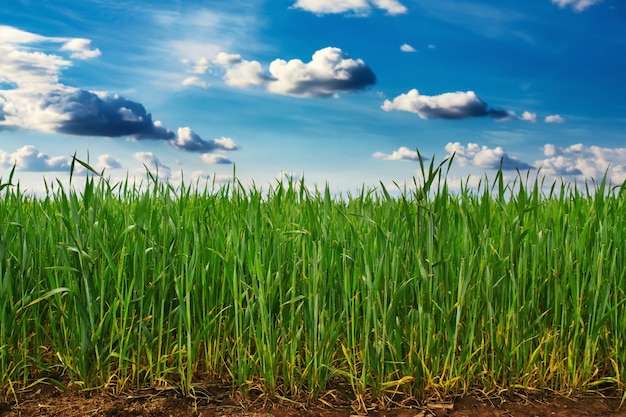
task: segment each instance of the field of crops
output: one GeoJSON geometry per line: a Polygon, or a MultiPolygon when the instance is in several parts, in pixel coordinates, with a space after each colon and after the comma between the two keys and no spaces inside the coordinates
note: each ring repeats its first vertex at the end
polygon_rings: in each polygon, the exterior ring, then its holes
{"type": "Polygon", "coordinates": [[[487,392],[503,387],[533,388],[566,391],[610,389],[623,393],[626,381],[626,184],[614,188],[603,182],[572,186],[528,181],[522,176],[508,185],[500,172],[492,181],[486,178],[479,188],[451,192],[445,182],[447,163],[421,165],[424,179],[416,181],[416,187],[393,195],[383,186],[335,196],[328,188],[309,190],[302,181],[278,182],[269,189],[248,188],[236,182],[224,187],[173,186],[149,176],[142,186],[126,182],[112,184],[94,175],[77,192],[51,183],[46,197],[33,197],[3,179],[0,212],[0,391],[51,379],[84,387],[114,389],[173,384],[189,394],[206,381],[224,382],[244,392],[251,389],[285,397],[320,396],[339,382],[350,386],[357,400],[404,394],[419,397],[432,392],[460,393],[479,388],[487,392]]]}

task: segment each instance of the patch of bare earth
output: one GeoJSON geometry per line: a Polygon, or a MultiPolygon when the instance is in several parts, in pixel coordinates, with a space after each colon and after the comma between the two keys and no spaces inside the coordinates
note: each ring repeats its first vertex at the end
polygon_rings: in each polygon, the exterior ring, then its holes
{"type": "Polygon", "coordinates": [[[403,407],[374,407],[365,411],[357,410],[346,403],[330,407],[319,402],[307,405],[284,400],[264,401],[260,398],[254,401],[243,401],[236,396],[229,395],[226,389],[216,389],[205,391],[203,397],[195,400],[182,396],[174,390],[144,390],[118,395],[61,390],[51,385],[40,385],[35,388],[0,399],[0,417],[32,416],[53,417],[99,416],[107,417],[136,416],[162,416],[229,417],[233,416],[250,417],[355,417],[359,415],[377,417],[542,417],[610,416],[626,417],[626,405],[620,408],[620,399],[592,396],[570,399],[558,396],[530,396],[514,395],[488,399],[475,396],[461,397],[451,401],[416,403],[403,407]]]}

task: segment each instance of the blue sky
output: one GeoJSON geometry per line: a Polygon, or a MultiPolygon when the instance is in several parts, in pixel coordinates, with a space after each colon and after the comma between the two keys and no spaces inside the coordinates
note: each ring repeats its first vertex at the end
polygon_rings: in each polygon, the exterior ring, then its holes
{"type": "Polygon", "coordinates": [[[626,181],[626,3],[616,0],[457,1],[447,0],[265,0],[197,1],[11,0],[0,9],[0,177],[6,179],[13,165],[22,187],[38,192],[43,188],[42,178],[67,180],[71,155],[75,154],[112,178],[145,177],[145,166],[175,183],[192,180],[226,182],[236,173],[241,182],[264,187],[285,176],[303,177],[309,186],[329,184],[333,190],[353,190],[363,185],[411,183],[419,168],[415,151],[438,160],[455,153],[450,179],[467,179],[473,184],[486,173],[491,179],[501,160],[509,178],[518,170],[544,174],[549,182],[558,178],[580,181],[608,174],[613,183],[626,181]]]}

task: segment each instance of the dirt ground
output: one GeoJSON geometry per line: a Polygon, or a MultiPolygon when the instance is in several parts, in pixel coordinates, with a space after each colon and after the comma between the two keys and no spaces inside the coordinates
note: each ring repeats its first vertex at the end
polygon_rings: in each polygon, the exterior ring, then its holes
{"type": "Polygon", "coordinates": [[[560,396],[505,394],[496,398],[486,398],[475,396],[463,397],[448,401],[436,401],[423,403],[409,402],[400,407],[391,404],[383,408],[374,406],[366,410],[360,409],[346,401],[342,401],[336,396],[326,397],[335,404],[323,400],[310,405],[284,400],[264,401],[262,395],[253,401],[249,400],[244,401],[221,388],[205,390],[200,398],[192,399],[184,397],[172,389],[159,390],[149,389],[117,395],[61,390],[51,385],[40,385],[32,389],[0,398],[0,417],[40,416],[48,417],[102,416],[107,417],[136,416],[147,416],[244,417],[354,417],[365,415],[375,417],[538,417],[613,416],[626,417],[626,403],[620,409],[620,399],[592,396],[570,399],[560,396]]]}

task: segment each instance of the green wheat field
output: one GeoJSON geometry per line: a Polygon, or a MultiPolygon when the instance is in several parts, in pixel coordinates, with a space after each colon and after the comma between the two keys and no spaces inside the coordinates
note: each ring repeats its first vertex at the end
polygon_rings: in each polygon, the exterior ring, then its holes
{"type": "Polygon", "coordinates": [[[309,190],[300,180],[282,181],[266,189],[244,186],[235,180],[227,186],[169,185],[148,173],[144,184],[112,183],[92,171],[80,190],[47,183],[47,195],[36,197],[23,191],[7,177],[0,181],[0,391],[8,392],[46,381],[89,389],[121,390],[154,386],[174,386],[190,396],[208,382],[224,384],[244,393],[253,390],[283,398],[319,398],[338,384],[348,387],[357,400],[438,394],[455,395],[476,391],[491,392],[507,388],[575,393],[600,390],[623,395],[626,385],[626,184],[611,186],[606,180],[575,185],[542,183],[519,174],[515,182],[504,182],[502,170],[491,180],[485,177],[479,187],[452,192],[445,181],[452,160],[426,163],[420,158],[422,177],[409,189],[391,191],[383,186],[337,195],[327,188],[309,190]]]}

